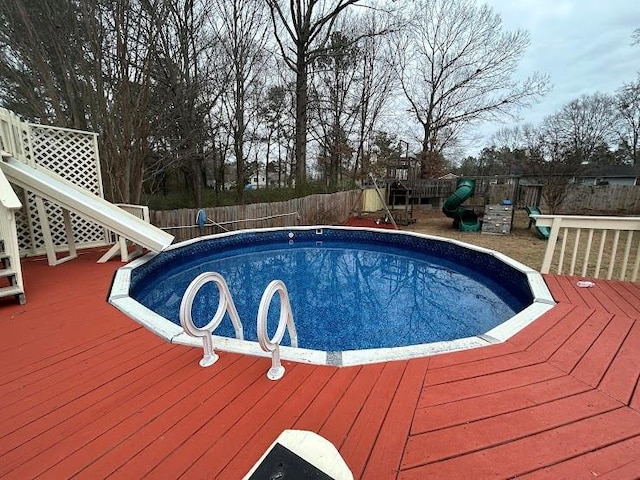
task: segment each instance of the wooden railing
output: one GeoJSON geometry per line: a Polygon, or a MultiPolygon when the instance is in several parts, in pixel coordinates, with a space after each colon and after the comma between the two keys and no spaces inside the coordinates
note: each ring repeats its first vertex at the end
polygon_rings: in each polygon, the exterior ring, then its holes
{"type": "Polygon", "coordinates": [[[542,273],[549,273],[554,265],[558,274],[579,275],[583,277],[602,278],[611,279],[637,281],[640,264],[640,234],[635,234],[640,228],[640,217],[577,216],[563,215],[535,215],[536,225],[540,227],[550,227],[550,235],[541,270],[542,273]],[[565,260],[570,260],[567,266],[565,260]]]}
{"type": "MultiPolygon", "coordinates": [[[[0,169],[0,238],[3,242],[5,252],[9,257],[11,268],[15,273],[16,285],[23,294],[24,292],[23,279],[22,275],[15,217],[15,212],[23,206],[8,181],[0,169]]],[[[7,153],[2,151],[3,156],[7,153]]],[[[0,269],[3,263],[0,262],[0,269]]]]}
{"type": "Polygon", "coordinates": [[[17,115],[10,111],[0,107],[0,149],[7,154],[19,158],[24,158],[23,124],[23,123],[17,115]]]}

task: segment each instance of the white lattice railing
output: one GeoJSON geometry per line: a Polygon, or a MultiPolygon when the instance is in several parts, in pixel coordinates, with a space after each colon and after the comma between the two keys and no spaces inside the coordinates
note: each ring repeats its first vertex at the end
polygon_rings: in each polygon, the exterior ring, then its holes
{"type": "MultiPolygon", "coordinates": [[[[0,141],[2,149],[18,160],[32,166],[41,166],[53,171],[62,177],[102,198],[103,196],[97,141],[97,133],[40,125],[21,121],[13,112],[0,108],[0,141]]],[[[46,244],[50,238],[56,250],[66,250],[68,243],[68,222],[62,209],[58,206],[46,200],[37,200],[34,195],[20,189],[16,189],[24,207],[16,213],[16,224],[18,240],[21,251],[30,254],[48,253],[46,244]],[[47,217],[49,232],[44,233],[40,219],[47,217]]],[[[71,212],[70,221],[73,238],[79,248],[108,244],[108,238],[106,229],[71,212]]]]}
{"type": "Polygon", "coordinates": [[[541,270],[542,273],[549,273],[554,265],[558,274],[579,275],[583,277],[601,278],[601,271],[604,278],[637,281],[640,264],[640,233],[640,217],[577,216],[557,215],[535,215],[536,225],[540,227],[550,227],[550,235],[541,270]]]}

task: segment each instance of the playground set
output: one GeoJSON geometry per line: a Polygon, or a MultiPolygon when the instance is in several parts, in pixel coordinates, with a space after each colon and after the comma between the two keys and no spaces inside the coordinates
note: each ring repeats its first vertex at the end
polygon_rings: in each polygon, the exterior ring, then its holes
{"type": "Polygon", "coordinates": [[[376,226],[383,226],[395,228],[399,225],[408,225],[414,223],[413,208],[431,208],[441,210],[443,214],[452,219],[452,227],[465,232],[478,232],[502,235],[509,234],[513,225],[514,209],[524,209],[530,218],[529,228],[533,227],[538,237],[545,240],[549,238],[549,228],[536,226],[535,217],[542,214],[540,207],[542,194],[542,185],[521,182],[521,177],[512,175],[498,176],[478,176],[461,178],[451,175],[437,179],[418,179],[418,169],[414,159],[400,159],[399,163],[388,168],[386,178],[377,180],[371,176],[366,184],[362,186],[361,192],[375,190],[378,200],[373,209],[367,202],[361,201],[362,193],[355,205],[360,205],[360,210],[352,209],[352,215],[349,221],[350,225],[363,225],[367,222],[375,222],[376,226]]]}

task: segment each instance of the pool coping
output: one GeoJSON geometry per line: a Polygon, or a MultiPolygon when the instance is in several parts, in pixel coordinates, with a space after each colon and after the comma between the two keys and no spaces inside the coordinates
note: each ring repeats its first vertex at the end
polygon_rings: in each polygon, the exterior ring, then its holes
{"type": "MultiPolygon", "coordinates": [[[[541,274],[537,271],[499,252],[470,244],[457,240],[414,232],[357,227],[317,225],[309,226],[285,227],[241,230],[200,237],[171,245],[163,251],[168,251],[208,239],[220,238],[241,233],[314,230],[323,229],[346,230],[359,230],[387,234],[400,234],[450,243],[493,256],[513,268],[525,274],[533,297],[532,304],[506,321],[483,334],[454,340],[398,347],[331,352],[298,348],[282,345],[280,349],[281,359],[318,365],[349,366],[366,364],[428,356],[481,347],[504,342],[523,329],[555,306],[555,302],[541,274]]],[[[202,339],[192,337],[185,333],[181,326],[177,325],[152,311],[129,296],[129,288],[132,271],[155,257],[157,253],[149,253],[121,267],[116,271],[107,301],[130,318],[170,343],[202,348],[202,339]]],[[[217,350],[270,358],[271,354],[262,350],[257,341],[241,340],[213,335],[214,346],[217,350]]]]}

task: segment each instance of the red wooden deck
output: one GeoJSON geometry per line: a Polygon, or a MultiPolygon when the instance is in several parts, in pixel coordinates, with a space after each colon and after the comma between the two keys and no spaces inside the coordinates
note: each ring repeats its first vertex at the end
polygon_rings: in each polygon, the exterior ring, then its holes
{"type": "Polygon", "coordinates": [[[638,478],[640,470],[640,285],[629,283],[598,281],[593,289],[574,289],[575,279],[548,275],[547,281],[559,305],[508,342],[496,346],[427,358],[347,368],[324,367],[287,363],[286,377],[275,383],[265,377],[271,361],[222,352],[219,362],[211,368],[198,367],[201,351],[165,343],[105,303],[105,298],[117,263],[95,264],[100,252],[93,251],[63,265],[49,268],[43,260],[24,262],[28,304],[22,306],[9,302],[0,303],[0,477],[7,479],[48,478],[107,478],[241,478],[282,430],[291,428],[315,431],[336,445],[357,478],[385,479],[486,478],[638,478]]]}

